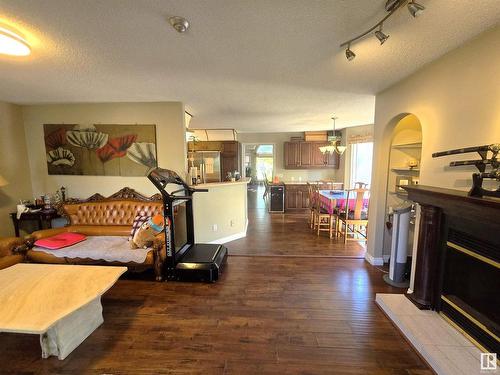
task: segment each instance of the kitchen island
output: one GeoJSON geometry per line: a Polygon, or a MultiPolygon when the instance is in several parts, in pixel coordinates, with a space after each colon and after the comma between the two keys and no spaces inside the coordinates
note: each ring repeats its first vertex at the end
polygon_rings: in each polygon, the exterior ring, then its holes
{"type": "Polygon", "coordinates": [[[208,189],[208,192],[202,192],[194,194],[193,205],[194,217],[195,239],[197,243],[224,243],[240,238],[245,237],[248,224],[247,195],[247,185],[250,181],[249,177],[233,182],[216,182],[196,185],[195,188],[208,189]]]}

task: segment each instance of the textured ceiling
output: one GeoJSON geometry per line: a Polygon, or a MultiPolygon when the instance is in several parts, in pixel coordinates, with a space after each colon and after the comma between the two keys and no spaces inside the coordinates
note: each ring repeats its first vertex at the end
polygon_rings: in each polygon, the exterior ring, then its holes
{"type": "Polygon", "coordinates": [[[428,8],[421,17],[414,20],[404,8],[388,21],[384,30],[391,38],[381,47],[373,36],[353,46],[357,56],[353,62],[348,62],[338,44],[375,24],[384,14],[384,0],[85,0],[0,0],[0,22],[16,24],[26,35],[33,48],[33,54],[27,59],[0,57],[0,100],[18,103],[128,101],[182,101],[193,115],[192,128],[234,128],[240,131],[284,131],[325,129],[331,127],[331,113],[338,115],[340,127],[373,123],[375,94],[467,40],[498,23],[500,18],[500,0],[417,0],[428,8]],[[192,23],[188,33],[178,35],[167,22],[168,15],[182,15],[192,23]]]}

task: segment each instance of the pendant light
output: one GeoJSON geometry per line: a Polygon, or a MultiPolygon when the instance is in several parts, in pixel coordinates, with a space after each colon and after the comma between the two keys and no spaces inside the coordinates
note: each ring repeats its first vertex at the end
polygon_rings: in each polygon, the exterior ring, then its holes
{"type": "Polygon", "coordinates": [[[327,153],[331,154],[336,153],[341,156],[345,151],[347,146],[342,146],[337,144],[341,141],[341,137],[335,135],[336,127],[336,121],[337,117],[333,116],[332,119],[334,123],[333,130],[333,136],[330,140],[330,145],[326,146],[319,147],[320,150],[322,154],[327,154],[327,153]]]}

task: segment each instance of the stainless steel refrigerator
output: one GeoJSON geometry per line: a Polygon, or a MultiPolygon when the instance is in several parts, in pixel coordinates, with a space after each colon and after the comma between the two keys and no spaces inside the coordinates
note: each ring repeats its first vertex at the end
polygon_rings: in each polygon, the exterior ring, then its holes
{"type": "Polygon", "coordinates": [[[220,151],[197,151],[193,152],[189,152],[188,157],[188,163],[189,167],[196,167],[199,178],[201,183],[220,182],[222,181],[221,168],[220,151]]]}

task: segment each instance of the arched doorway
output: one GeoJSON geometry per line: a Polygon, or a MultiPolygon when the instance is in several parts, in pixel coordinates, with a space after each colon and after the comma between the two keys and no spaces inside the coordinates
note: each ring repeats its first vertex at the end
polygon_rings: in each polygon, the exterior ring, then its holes
{"type": "MultiPolygon", "coordinates": [[[[389,259],[391,250],[392,234],[391,224],[392,222],[392,212],[395,207],[408,204],[407,195],[406,191],[401,186],[419,184],[421,154],[422,148],[422,127],[418,118],[412,114],[402,114],[397,116],[389,123],[385,133],[387,142],[383,142],[388,146],[387,174],[386,183],[383,247],[383,257],[385,262],[389,259]]],[[[411,255],[413,247],[415,227],[415,217],[413,215],[410,227],[410,232],[408,238],[408,254],[411,255]]]]}

